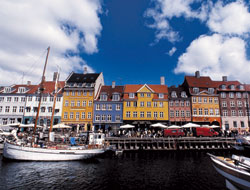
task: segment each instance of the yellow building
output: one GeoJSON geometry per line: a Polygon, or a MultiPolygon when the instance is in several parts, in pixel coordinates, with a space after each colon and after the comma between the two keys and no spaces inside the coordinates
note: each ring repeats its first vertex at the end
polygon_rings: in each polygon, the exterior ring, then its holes
{"type": "Polygon", "coordinates": [[[93,125],[93,106],[94,98],[101,86],[104,85],[104,82],[102,73],[95,73],[87,74],[89,73],[82,74],[72,72],[68,78],[66,79],[65,84],[63,96],[62,121],[63,122],[70,125],[80,126],[80,129],[83,128],[86,130],[90,130],[93,125]]]}
{"type": "Polygon", "coordinates": [[[167,122],[168,118],[168,89],[166,85],[150,85],[144,84],[146,85],[125,85],[124,93],[123,112],[123,119],[124,123],[128,123],[140,126],[148,126],[153,123],[160,122],[167,122]]]}

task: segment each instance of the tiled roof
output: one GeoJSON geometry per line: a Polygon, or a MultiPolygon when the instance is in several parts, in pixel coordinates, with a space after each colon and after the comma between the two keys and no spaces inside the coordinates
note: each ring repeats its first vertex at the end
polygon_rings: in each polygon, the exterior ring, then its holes
{"type": "Polygon", "coordinates": [[[193,87],[206,88],[214,88],[216,87],[214,82],[212,81],[210,77],[206,76],[201,76],[198,78],[194,76],[185,76],[185,79],[188,84],[189,87],[193,87]]]}
{"type": "Polygon", "coordinates": [[[104,93],[107,94],[108,98],[107,101],[111,101],[112,99],[113,92],[114,93],[118,93],[122,96],[124,88],[124,86],[115,86],[113,89],[112,86],[102,86],[98,97],[97,100],[101,99],[100,98],[100,94],[104,93]]]}
{"type": "Polygon", "coordinates": [[[171,98],[171,94],[174,90],[176,92],[177,98],[181,98],[181,94],[183,91],[186,92],[187,98],[188,96],[188,92],[185,91],[184,87],[180,86],[176,87],[177,86],[172,86],[168,88],[169,95],[171,98]]]}
{"type": "MultiPolygon", "coordinates": [[[[42,93],[52,93],[55,89],[55,82],[53,81],[48,81],[44,82],[44,92],[42,93]]],[[[37,92],[39,87],[40,87],[40,83],[39,85],[36,85],[33,89],[28,92],[29,94],[33,94],[37,92]]],[[[65,83],[64,81],[59,81],[58,84],[58,89],[61,88],[63,88],[65,83]]],[[[59,93],[60,94],[62,93],[62,89],[59,93]]]]}
{"type": "Polygon", "coordinates": [[[101,73],[89,73],[85,74],[81,73],[73,73],[66,82],[69,83],[94,83],[100,74],[101,73]]]}
{"type": "MultiPolygon", "coordinates": [[[[29,85],[25,84],[21,84],[19,85],[13,85],[9,87],[11,87],[11,91],[10,94],[18,94],[18,89],[21,87],[23,87],[27,90],[23,93],[28,93],[34,89],[34,87],[35,89],[37,85],[29,85]]],[[[1,90],[0,94],[3,94],[4,92],[4,86],[1,90]]],[[[22,94],[21,92],[20,94],[22,94]]]]}

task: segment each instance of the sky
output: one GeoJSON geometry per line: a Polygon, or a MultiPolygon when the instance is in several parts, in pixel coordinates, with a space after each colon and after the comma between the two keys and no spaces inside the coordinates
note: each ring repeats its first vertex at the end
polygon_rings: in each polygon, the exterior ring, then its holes
{"type": "Polygon", "coordinates": [[[202,75],[209,76],[214,80],[221,80],[223,76],[228,76],[228,80],[238,80],[243,83],[250,83],[250,5],[249,1],[239,0],[147,0],[140,1],[130,0],[76,0],[72,1],[64,0],[39,0],[35,1],[23,0],[0,0],[0,86],[25,83],[30,80],[34,85],[40,82],[46,54],[47,46],[51,46],[46,74],[46,80],[52,80],[53,72],[60,71],[60,79],[64,81],[72,71],[81,73],[86,66],[89,72],[103,72],[106,85],[110,85],[115,80],[117,85],[134,84],[160,84],[160,77],[164,75],[167,86],[183,84],[185,75],[193,75],[198,69],[202,75]]]}

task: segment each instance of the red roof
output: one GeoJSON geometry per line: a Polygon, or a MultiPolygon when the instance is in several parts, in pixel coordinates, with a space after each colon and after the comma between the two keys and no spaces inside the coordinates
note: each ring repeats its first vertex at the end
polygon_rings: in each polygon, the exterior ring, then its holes
{"type": "MultiPolygon", "coordinates": [[[[17,93],[18,95],[19,91],[18,91],[20,87],[24,87],[26,90],[24,93],[28,93],[34,89],[34,87],[35,89],[37,85],[32,85],[24,84],[21,84],[17,85],[13,85],[9,87],[11,87],[11,91],[10,94],[16,94],[17,93]]],[[[0,93],[4,93],[4,87],[1,92],[0,93]]],[[[23,94],[23,93],[19,93],[22,94],[23,94]]]]}
{"type": "MultiPolygon", "coordinates": [[[[44,92],[42,93],[52,93],[55,89],[55,81],[47,81],[45,82],[44,83],[44,92]]],[[[39,85],[36,85],[36,87],[32,89],[32,90],[27,93],[32,94],[33,94],[37,92],[39,87],[40,87],[40,83],[39,85]]],[[[65,83],[64,81],[59,81],[58,84],[58,88],[63,88],[65,83]]],[[[61,95],[62,91],[62,89],[60,92],[61,95]]]]}
{"type": "Polygon", "coordinates": [[[112,99],[112,97],[113,93],[117,93],[121,95],[119,96],[122,96],[124,88],[124,86],[115,86],[113,89],[112,86],[102,86],[98,97],[96,98],[99,100],[101,92],[102,93],[103,93],[107,94],[108,98],[107,101],[111,101],[112,99]]]}

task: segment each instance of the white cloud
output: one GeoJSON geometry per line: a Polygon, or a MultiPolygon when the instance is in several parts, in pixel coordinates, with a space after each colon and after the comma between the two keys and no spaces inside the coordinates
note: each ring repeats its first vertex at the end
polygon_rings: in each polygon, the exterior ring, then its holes
{"type": "Polygon", "coordinates": [[[45,54],[41,55],[44,50],[51,45],[51,51],[47,71],[47,78],[51,79],[54,71],[56,71],[56,64],[62,68],[61,79],[64,79],[73,70],[83,70],[81,65],[85,65],[89,68],[89,72],[94,70],[86,65],[85,61],[78,56],[79,51],[79,47],[89,54],[94,53],[98,51],[97,44],[102,28],[99,17],[102,11],[100,1],[98,0],[76,0],[72,1],[64,0],[46,0],[40,1],[18,0],[11,1],[7,0],[2,0],[0,3],[0,29],[0,73],[0,84],[3,85],[14,83],[20,83],[24,72],[24,81],[29,80],[39,82],[43,67],[45,58],[45,54]]]}
{"type": "Polygon", "coordinates": [[[154,19],[153,20],[153,24],[150,24],[147,26],[156,29],[156,34],[155,42],[157,42],[162,39],[166,39],[173,43],[173,42],[181,40],[180,39],[180,37],[177,31],[176,31],[170,26],[169,22],[173,17],[180,18],[178,17],[183,17],[187,19],[194,18],[198,19],[202,21],[205,21],[207,17],[207,13],[210,5],[210,3],[203,3],[202,4],[200,0],[153,0],[154,4],[155,2],[155,6],[156,7],[147,9],[145,13],[145,17],[154,19]],[[195,3],[199,3],[200,5],[196,10],[192,10],[191,5],[195,3]]]}
{"type": "Polygon", "coordinates": [[[227,76],[231,79],[241,80],[243,82],[250,82],[249,74],[250,72],[250,61],[246,59],[246,45],[245,41],[238,37],[233,37],[229,38],[218,34],[214,34],[211,36],[201,36],[197,39],[192,42],[184,54],[180,56],[178,60],[178,64],[174,71],[176,74],[180,73],[184,73],[193,75],[195,70],[199,70],[201,73],[201,75],[208,75],[217,80],[221,80],[221,76],[227,76]]]}
{"type": "Polygon", "coordinates": [[[166,53],[170,56],[172,56],[176,51],[177,50],[176,47],[172,47],[172,49],[168,51],[170,52],[166,53]]]}
{"type": "Polygon", "coordinates": [[[207,24],[211,31],[216,32],[223,34],[235,35],[242,35],[250,32],[250,14],[248,11],[248,7],[243,1],[239,0],[238,1],[227,4],[224,5],[221,1],[218,1],[214,6],[211,11],[207,24]]]}

